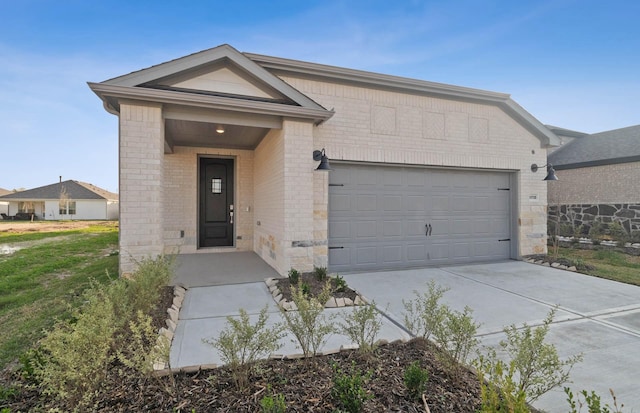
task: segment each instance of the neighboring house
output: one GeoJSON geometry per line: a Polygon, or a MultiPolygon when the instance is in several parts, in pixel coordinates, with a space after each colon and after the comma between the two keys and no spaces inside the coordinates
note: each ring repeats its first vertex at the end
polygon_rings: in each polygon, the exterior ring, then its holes
{"type": "Polygon", "coordinates": [[[88,85],[100,97],[106,110],[119,117],[120,189],[120,263],[123,274],[133,270],[136,258],[178,251],[182,254],[199,252],[254,251],[282,275],[292,267],[301,270],[327,265],[331,271],[394,269],[519,258],[523,255],[546,252],[546,184],[543,173],[532,173],[531,164],[545,165],[548,146],[559,144],[556,136],[505,94],[241,52],[227,44],[98,83],[88,85]],[[312,154],[324,150],[332,171],[315,170],[321,157],[312,154]]]}
{"type": "Polygon", "coordinates": [[[118,219],[118,194],[112,193],[90,184],[72,180],[62,182],[23,191],[0,196],[0,201],[9,202],[7,216],[14,216],[19,213],[34,214],[36,219],[55,220],[65,219],[88,220],[113,220],[118,219]]]}
{"type": "Polygon", "coordinates": [[[595,220],[606,223],[619,222],[628,233],[640,231],[640,125],[583,136],[568,143],[549,155],[548,160],[554,167],[559,180],[549,186],[549,197],[550,215],[553,220],[559,205],[561,213],[561,221],[572,222],[575,227],[582,225],[582,233],[587,234],[595,220]]]}
{"type": "MultiPolygon", "coordinates": [[[[0,213],[7,214],[8,214],[8,209],[9,203],[5,201],[1,201],[0,199],[0,213]]],[[[2,196],[11,193],[11,191],[1,188],[0,189],[0,196],[2,196]]]]}
{"type": "Polygon", "coordinates": [[[589,135],[586,133],[580,132],[554,126],[550,125],[544,125],[559,138],[559,146],[549,148],[548,152],[551,153],[557,150],[564,145],[574,140],[574,139],[583,137],[589,135]]]}

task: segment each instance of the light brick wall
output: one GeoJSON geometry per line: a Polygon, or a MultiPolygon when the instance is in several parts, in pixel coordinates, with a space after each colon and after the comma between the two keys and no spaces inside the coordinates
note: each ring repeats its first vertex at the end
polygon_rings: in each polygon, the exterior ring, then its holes
{"type": "Polygon", "coordinates": [[[281,273],[288,271],[284,258],[282,247],[284,232],[284,199],[285,195],[284,182],[284,130],[271,130],[254,151],[254,200],[255,204],[254,215],[254,251],[264,260],[281,273]]]}
{"type": "Polygon", "coordinates": [[[630,203],[640,203],[640,162],[625,163],[555,171],[560,180],[550,183],[549,188],[549,205],[581,204],[630,203]]]}
{"type": "Polygon", "coordinates": [[[339,160],[472,168],[487,168],[515,172],[517,197],[515,204],[518,226],[518,256],[546,252],[546,214],[547,184],[541,171],[535,174],[530,171],[531,164],[545,165],[546,161],[546,150],[534,135],[496,106],[378,90],[327,82],[283,76],[285,81],[325,107],[335,109],[335,115],[314,130],[314,149],[325,148],[329,159],[339,160]]]}
{"type": "Polygon", "coordinates": [[[185,147],[175,146],[173,153],[165,155],[164,181],[165,197],[166,201],[164,213],[164,240],[166,253],[184,253],[211,252],[211,248],[197,250],[198,234],[198,179],[199,157],[217,157],[234,159],[235,175],[234,197],[235,249],[241,251],[248,251],[253,250],[253,216],[254,212],[253,189],[253,173],[254,152],[250,150],[243,150],[185,147]],[[183,230],[184,236],[180,236],[183,230]]]}
{"type": "Polygon", "coordinates": [[[120,272],[124,275],[135,270],[135,261],[149,256],[153,257],[163,253],[163,183],[164,139],[164,122],[162,118],[162,109],[160,105],[121,101],[119,121],[119,145],[120,159],[119,178],[120,200],[120,272]]]}

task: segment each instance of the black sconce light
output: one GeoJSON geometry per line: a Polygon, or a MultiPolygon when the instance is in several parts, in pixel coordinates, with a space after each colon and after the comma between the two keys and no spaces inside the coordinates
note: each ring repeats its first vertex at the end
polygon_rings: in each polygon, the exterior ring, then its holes
{"type": "Polygon", "coordinates": [[[320,163],[316,169],[317,170],[331,170],[331,168],[328,161],[328,158],[325,153],[325,149],[324,148],[321,150],[314,150],[313,155],[313,160],[316,161],[320,161],[320,163]]]}
{"type": "Polygon", "coordinates": [[[537,172],[539,168],[547,167],[547,176],[542,180],[547,181],[554,181],[558,180],[558,178],[555,173],[555,171],[552,164],[548,164],[540,167],[536,164],[535,163],[531,165],[531,170],[534,174],[535,173],[537,172]]]}

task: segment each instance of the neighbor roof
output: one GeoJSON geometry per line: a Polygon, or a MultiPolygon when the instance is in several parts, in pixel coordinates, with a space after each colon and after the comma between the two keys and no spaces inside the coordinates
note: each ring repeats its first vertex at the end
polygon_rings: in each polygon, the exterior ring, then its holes
{"type": "Polygon", "coordinates": [[[566,144],[548,156],[548,160],[557,170],[621,163],[640,161],[640,124],[629,127],[587,135],[566,144]]]}
{"type": "Polygon", "coordinates": [[[11,191],[1,188],[0,189],[0,196],[7,195],[5,194],[10,194],[11,192],[11,191]]]}
{"type": "Polygon", "coordinates": [[[66,192],[68,199],[73,200],[103,199],[108,200],[118,200],[118,194],[112,193],[96,186],[91,184],[73,180],[68,180],[63,182],[40,187],[6,195],[0,197],[0,199],[21,200],[46,200],[59,199],[63,187],[66,192]]]}

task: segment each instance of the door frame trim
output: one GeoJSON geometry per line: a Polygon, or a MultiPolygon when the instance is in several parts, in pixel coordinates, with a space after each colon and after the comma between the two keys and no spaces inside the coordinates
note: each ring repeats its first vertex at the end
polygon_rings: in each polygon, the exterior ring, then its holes
{"type": "Polygon", "coordinates": [[[205,154],[197,154],[196,169],[196,198],[194,201],[196,204],[196,217],[195,221],[196,233],[196,250],[234,249],[237,247],[236,242],[236,235],[237,221],[238,213],[234,214],[234,222],[232,225],[233,236],[232,234],[232,245],[226,246],[220,246],[206,247],[200,246],[200,205],[201,189],[200,180],[201,160],[206,159],[229,159],[233,160],[233,171],[234,177],[233,192],[233,197],[234,213],[237,205],[238,183],[238,163],[237,156],[231,155],[205,154]]]}

